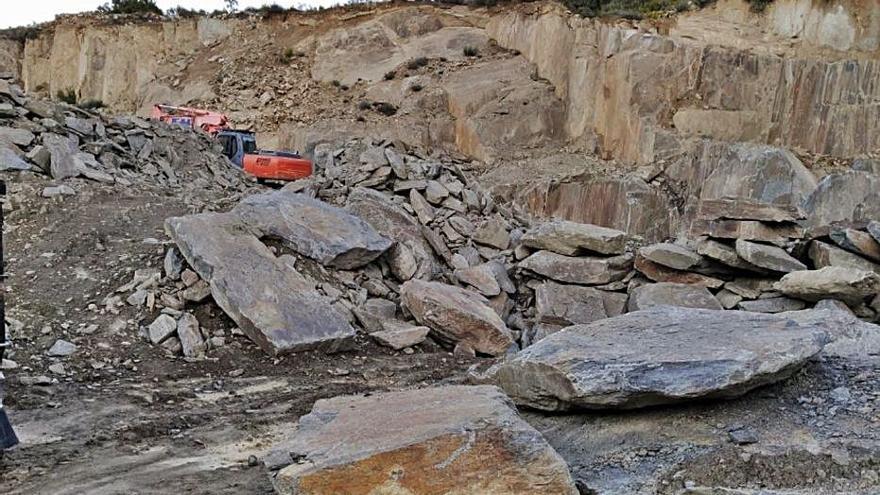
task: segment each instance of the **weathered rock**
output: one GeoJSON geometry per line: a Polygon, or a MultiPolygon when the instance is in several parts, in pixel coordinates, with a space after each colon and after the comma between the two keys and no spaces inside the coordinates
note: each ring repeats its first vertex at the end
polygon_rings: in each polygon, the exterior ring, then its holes
{"type": "Polygon", "coordinates": [[[762,296],[763,293],[774,291],[773,286],[777,280],[768,278],[740,277],[732,281],[725,283],[724,287],[729,290],[741,296],[746,299],[756,299],[762,296]]]}
{"type": "Polygon", "coordinates": [[[588,285],[600,285],[619,280],[625,277],[631,267],[632,255],[621,255],[607,258],[593,257],[570,257],[547,251],[538,251],[519,263],[519,267],[557,281],[588,285]]]}
{"type": "Polygon", "coordinates": [[[738,304],[740,310],[762,313],[779,313],[789,311],[795,311],[804,309],[806,305],[803,301],[786,297],[772,297],[747,301],[743,301],[738,304]]]}
{"type": "Polygon", "coordinates": [[[823,268],[829,266],[835,266],[860,270],[874,271],[880,273],[880,265],[874,263],[858,255],[818,240],[813,240],[810,244],[808,254],[816,269],[823,268]]]}
{"type": "Polygon", "coordinates": [[[880,221],[870,221],[867,226],[867,230],[874,240],[880,243],[880,221]]]}
{"type": "Polygon", "coordinates": [[[173,317],[165,314],[161,314],[148,326],[148,334],[152,344],[156,345],[161,343],[176,333],[177,329],[177,323],[173,317]]]}
{"type": "Polygon", "coordinates": [[[11,143],[15,145],[24,147],[29,146],[35,140],[35,135],[27,129],[23,129],[8,127],[0,127],[0,143],[7,142],[11,143]]]}
{"type": "Polygon", "coordinates": [[[427,224],[433,220],[435,216],[434,208],[428,202],[416,189],[411,189],[409,195],[410,203],[414,210],[419,221],[423,224],[427,224]]]}
{"type": "Polygon", "coordinates": [[[181,315],[177,323],[176,329],[184,357],[197,358],[204,357],[206,350],[206,344],[201,333],[199,322],[195,316],[188,312],[181,315]]]}
{"type": "Polygon", "coordinates": [[[820,325],[801,325],[780,316],[735,311],[725,312],[687,308],[659,307],[564,329],[523,350],[513,359],[493,366],[483,378],[499,385],[517,404],[549,411],[561,411],[573,409],[635,408],[702,398],[722,398],[739,396],[757,387],[787,378],[810,358],[821,351],[825,336],[820,325]]]}
{"type": "Polygon", "coordinates": [[[459,281],[472,287],[485,296],[490,297],[495,296],[501,293],[501,288],[491,267],[486,264],[478,266],[454,270],[454,275],[459,281]]]}
{"type": "Polygon", "coordinates": [[[9,145],[0,140],[0,171],[8,171],[12,170],[21,171],[26,171],[31,170],[32,166],[19,156],[13,148],[14,145],[9,145]]]}
{"type": "Polygon", "coordinates": [[[847,228],[832,228],[830,235],[831,239],[839,246],[844,249],[873,260],[880,261],[880,245],[869,233],[847,228]]]}
{"type": "Polygon", "coordinates": [[[841,267],[830,266],[816,270],[806,270],[793,272],[786,275],[775,285],[776,290],[793,297],[810,301],[816,301],[827,298],[838,299],[849,302],[857,303],[880,292],[880,275],[872,272],[841,267]]]}
{"type": "Polygon", "coordinates": [[[401,248],[394,248],[388,255],[395,275],[401,282],[413,277],[420,278],[429,278],[438,270],[437,261],[430,246],[422,234],[422,227],[418,221],[380,192],[363,188],[355,188],[349,195],[346,205],[348,211],[362,219],[383,236],[396,241],[401,248]],[[412,270],[410,255],[411,254],[417,266],[416,270],[410,274],[412,270]]]}
{"type": "Polygon", "coordinates": [[[497,218],[491,218],[482,225],[478,227],[474,234],[473,239],[477,243],[503,250],[508,248],[510,243],[510,236],[503,222],[497,218]]]}
{"type": "Polygon", "coordinates": [[[179,251],[176,248],[172,247],[167,250],[166,255],[163,261],[163,266],[166,277],[173,281],[180,280],[184,265],[183,260],[180,255],[179,251]]]}
{"type": "Polygon", "coordinates": [[[724,219],[739,220],[750,220],[770,222],[795,222],[805,216],[798,206],[784,203],[776,205],[748,198],[734,198],[702,199],[699,203],[697,218],[705,220],[720,220],[724,219]]]}
{"type": "Polygon", "coordinates": [[[397,305],[393,302],[386,299],[375,298],[368,300],[354,310],[355,315],[368,333],[372,333],[384,330],[383,321],[394,320],[397,310],[397,305]]]}
{"type": "Polygon", "coordinates": [[[219,306],[238,324],[240,328],[266,352],[274,355],[301,350],[318,349],[333,351],[349,346],[355,334],[347,319],[331,306],[330,301],[316,292],[313,285],[300,275],[284,257],[276,257],[270,250],[248,231],[237,215],[208,213],[167,219],[166,230],[190,265],[205,280],[210,283],[212,296],[219,306]]]}
{"type": "Polygon", "coordinates": [[[448,197],[449,192],[440,182],[433,180],[427,181],[427,186],[425,190],[425,197],[428,202],[434,204],[438,204],[448,197]]]}
{"type": "Polygon", "coordinates": [[[62,196],[72,196],[76,195],[76,191],[71,187],[67,185],[60,185],[58,186],[51,186],[45,187],[41,193],[41,197],[46,198],[50,198],[62,196]]]}
{"type": "Polygon", "coordinates": [[[74,344],[68,341],[62,339],[58,339],[50,348],[47,352],[47,355],[53,357],[66,357],[71,355],[76,352],[78,347],[74,344]]]}
{"type": "Polygon", "coordinates": [[[736,269],[762,272],[763,270],[747,262],[738,256],[734,247],[708,238],[703,238],[698,241],[696,246],[698,253],[721,263],[736,269]]]}
{"type": "Polygon", "coordinates": [[[75,157],[77,150],[76,142],[68,137],[49,133],[45,133],[42,138],[44,146],[48,149],[51,157],[50,164],[50,174],[52,178],[58,180],[78,176],[80,172],[75,161],[75,157]]]}
{"type": "Polygon", "coordinates": [[[702,257],[698,254],[683,246],[672,243],[659,243],[644,247],[639,250],[639,254],[648,260],[666,267],[678,270],[686,270],[698,264],[702,261],[702,257]]]}
{"type": "Polygon", "coordinates": [[[804,210],[807,216],[807,221],[810,226],[816,227],[840,223],[877,220],[880,216],[880,176],[865,172],[850,171],[843,173],[837,173],[828,175],[819,182],[818,186],[804,203],[804,210]]]}
{"type": "Polygon", "coordinates": [[[715,288],[720,287],[724,282],[719,279],[698,273],[676,270],[652,262],[638,254],[635,259],[634,267],[640,272],[648,278],[656,282],[668,282],[672,283],[693,285],[702,287],[715,288]]]}
{"type": "Polygon", "coordinates": [[[400,350],[420,344],[427,338],[430,328],[425,326],[417,326],[405,324],[394,324],[390,325],[386,322],[385,326],[386,330],[371,333],[370,336],[380,344],[395,350],[400,350]]]}
{"type": "Polygon", "coordinates": [[[297,252],[318,261],[323,265],[343,269],[357,268],[371,262],[391,247],[392,242],[378,233],[374,228],[361,219],[342,209],[304,195],[282,190],[247,197],[233,210],[249,228],[263,236],[269,236],[277,238],[297,252]]]}
{"type": "Polygon", "coordinates": [[[510,331],[498,315],[489,305],[488,301],[478,294],[456,287],[436,282],[426,282],[412,279],[401,287],[401,300],[418,322],[431,328],[436,336],[442,341],[449,343],[466,342],[478,352],[495,356],[504,354],[513,343],[510,331]]]}
{"type": "Polygon", "coordinates": [[[690,232],[694,235],[707,235],[714,238],[729,239],[739,239],[766,242],[784,242],[790,239],[804,238],[804,229],[796,225],[782,224],[768,224],[757,221],[735,220],[719,220],[706,222],[693,222],[690,232]]]}
{"type": "Polygon", "coordinates": [[[627,237],[625,233],[614,229],[562,220],[553,220],[541,224],[527,231],[520,240],[524,246],[539,250],[545,250],[568,256],[573,256],[583,251],[589,251],[601,254],[621,254],[625,251],[627,237]]]}
{"type": "Polygon", "coordinates": [[[732,309],[736,307],[744,298],[740,295],[735,293],[727,289],[723,289],[714,295],[716,299],[717,299],[724,309],[732,309]]]}
{"type": "Polygon", "coordinates": [[[735,245],[737,254],[750,264],[773,271],[786,273],[801,270],[807,270],[806,266],[779,247],[756,243],[738,239],[735,245]]]}
{"type": "Polygon", "coordinates": [[[447,386],[441,387],[361,396],[345,396],[317,401],[310,413],[302,418],[292,439],[279,447],[269,468],[282,468],[274,477],[274,488],[282,495],[306,494],[321,495],[384,493],[390,494],[533,495],[578,495],[565,463],[534,429],[521,419],[504,394],[493,386],[447,386]]]}
{"type": "Polygon", "coordinates": [[[723,309],[722,305],[706,288],[690,285],[674,283],[657,283],[653,284],[647,284],[634,289],[630,294],[628,305],[628,311],[635,311],[647,309],[658,306],[673,306],[690,308],[714,309],[719,310],[723,309]]]}
{"type": "Polygon", "coordinates": [[[542,323],[563,326],[589,323],[601,319],[622,314],[624,310],[628,296],[626,294],[604,291],[589,287],[560,284],[552,282],[545,282],[535,289],[535,303],[537,314],[537,320],[542,323]]]}

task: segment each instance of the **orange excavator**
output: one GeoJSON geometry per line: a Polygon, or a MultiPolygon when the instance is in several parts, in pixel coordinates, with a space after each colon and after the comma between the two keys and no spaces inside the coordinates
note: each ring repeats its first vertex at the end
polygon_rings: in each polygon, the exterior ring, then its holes
{"type": "Polygon", "coordinates": [[[292,181],[310,176],[313,172],[313,163],[294,152],[258,150],[254,132],[231,129],[228,117],[223,114],[199,109],[167,105],[153,105],[152,118],[168,124],[206,132],[218,139],[223,146],[223,152],[234,165],[242,169],[247,173],[261,180],[271,180],[292,181]]]}

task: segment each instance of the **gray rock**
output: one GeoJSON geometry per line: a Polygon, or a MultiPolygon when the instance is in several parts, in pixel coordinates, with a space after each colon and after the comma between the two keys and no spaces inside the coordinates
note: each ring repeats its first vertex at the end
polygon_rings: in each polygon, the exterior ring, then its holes
{"type": "Polygon", "coordinates": [[[733,268],[750,271],[763,272],[763,270],[747,262],[738,256],[734,247],[708,238],[704,238],[699,240],[696,245],[698,253],[733,268]]]}
{"type": "Polygon", "coordinates": [[[76,141],[67,137],[45,132],[42,137],[43,144],[49,152],[51,157],[50,162],[50,174],[52,178],[58,180],[78,176],[80,171],[75,160],[77,149],[76,141]]]}
{"type": "Polygon", "coordinates": [[[275,489],[281,495],[303,494],[303,486],[331,487],[325,493],[425,493],[473,495],[481,494],[530,495],[577,495],[578,491],[563,460],[528,423],[522,420],[503,393],[495,387],[446,386],[416,390],[318,400],[309,414],[300,419],[296,432],[270,455],[272,469],[282,468],[273,478],[275,489]],[[389,473],[405,473],[405,478],[401,478],[389,473]]]}
{"type": "Polygon", "coordinates": [[[148,326],[148,334],[152,344],[156,345],[161,343],[176,333],[177,329],[177,321],[172,317],[165,314],[161,314],[148,326]]]}
{"type": "Polygon", "coordinates": [[[714,295],[716,299],[717,299],[724,309],[732,309],[736,307],[744,298],[740,295],[735,293],[727,289],[723,289],[714,295]]]}
{"type": "Polygon", "coordinates": [[[422,224],[428,224],[434,219],[435,215],[434,209],[428,202],[423,195],[414,189],[411,189],[409,195],[410,203],[415,212],[417,217],[422,224]]]}
{"type": "Polygon", "coordinates": [[[233,210],[249,228],[258,233],[259,237],[270,236],[279,239],[296,252],[314,259],[323,265],[343,269],[356,268],[370,263],[391,247],[392,242],[378,233],[372,226],[347,211],[304,195],[281,190],[247,197],[233,210]]]}
{"type": "Polygon", "coordinates": [[[870,221],[867,226],[867,230],[874,239],[875,241],[880,242],[880,221],[870,221]]]}
{"type": "Polygon", "coordinates": [[[576,409],[635,408],[705,398],[725,398],[739,396],[757,387],[787,378],[809,359],[821,351],[825,338],[821,325],[801,325],[780,316],[734,311],[727,312],[666,306],[632,313],[564,329],[523,350],[512,359],[492,367],[483,378],[499,385],[517,404],[547,411],[562,411],[576,409]]]}
{"type": "Polygon", "coordinates": [[[383,321],[394,320],[397,310],[397,305],[393,302],[386,299],[375,298],[368,300],[354,310],[355,315],[368,333],[372,333],[384,330],[383,321]]]}
{"type": "Polygon", "coordinates": [[[741,310],[762,313],[779,313],[789,311],[803,310],[806,306],[805,302],[800,300],[786,297],[773,297],[740,302],[738,306],[741,310]]]}
{"type": "Polygon", "coordinates": [[[207,347],[200,330],[200,326],[196,317],[190,313],[186,312],[180,318],[177,323],[176,329],[184,357],[196,358],[200,358],[204,357],[207,347]]]}
{"type": "Polygon", "coordinates": [[[735,244],[737,254],[750,264],[773,271],[786,273],[801,270],[806,270],[807,266],[791,256],[781,248],[774,246],[756,243],[738,239],[735,244]]]}
{"type": "Polygon", "coordinates": [[[876,261],[880,260],[880,245],[869,233],[847,228],[837,227],[831,229],[830,238],[840,247],[851,252],[876,261]]]}
{"type": "Polygon", "coordinates": [[[706,288],[691,285],[675,283],[656,283],[643,285],[634,289],[629,296],[628,311],[644,310],[658,306],[670,306],[721,310],[723,308],[720,302],[706,288]]]}
{"type": "Polygon", "coordinates": [[[93,119],[86,119],[69,116],[65,118],[65,123],[68,128],[82,135],[90,136],[94,134],[95,122],[93,119]]]}
{"type": "Polygon", "coordinates": [[[651,261],[660,265],[679,270],[686,270],[698,264],[702,261],[702,257],[698,254],[683,246],[671,243],[660,243],[644,247],[639,250],[639,254],[651,261]]]}
{"type": "Polygon", "coordinates": [[[370,336],[381,345],[391,348],[395,350],[400,350],[417,345],[425,341],[430,330],[430,327],[409,325],[404,323],[390,324],[386,322],[385,326],[386,330],[371,333],[370,336]]]}
{"type": "Polygon", "coordinates": [[[775,289],[784,294],[793,297],[810,301],[816,301],[827,298],[838,299],[853,303],[858,303],[870,296],[880,293],[880,275],[874,272],[831,266],[815,270],[796,271],[788,274],[775,284],[775,289]]]}
{"type": "Polygon", "coordinates": [[[614,229],[562,220],[555,220],[543,223],[527,231],[523,236],[521,241],[524,246],[539,250],[547,250],[560,254],[570,256],[578,254],[582,251],[588,251],[601,254],[621,254],[625,251],[627,237],[625,233],[614,229]]]}
{"type": "Polygon", "coordinates": [[[172,247],[167,250],[163,263],[165,275],[169,280],[175,281],[180,279],[184,266],[183,260],[180,255],[179,251],[176,248],[172,247]]]}
{"type": "Polygon", "coordinates": [[[58,186],[51,186],[45,187],[41,193],[41,197],[46,198],[51,198],[61,196],[71,196],[76,195],[76,191],[71,187],[67,185],[60,185],[58,186]]]}
{"type": "Polygon", "coordinates": [[[607,258],[595,257],[570,257],[548,251],[538,251],[519,263],[518,267],[557,281],[585,285],[600,285],[623,279],[629,271],[632,265],[632,255],[621,255],[607,258]]]}
{"type": "Polygon", "coordinates": [[[589,323],[601,319],[622,314],[628,298],[626,294],[610,292],[582,286],[560,284],[552,282],[544,282],[535,289],[535,303],[538,321],[542,323],[563,326],[589,323]]]}
{"type": "Polygon", "coordinates": [[[490,218],[474,232],[473,240],[478,243],[498,249],[503,250],[508,248],[510,244],[510,237],[506,227],[503,222],[497,218],[490,218]]]}
{"type": "Polygon", "coordinates": [[[28,171],[32,169],[31,165],[21,158],[11,146],[0,141],[0,171],[28,171]]]}
{"type": "Polygon", "coordinates": [[[207,213],[166,219],[166,231],[175,242],[190,266],[205,280],[210,283],[212,296],[219,306],[237,323],[244,333],[269,354],[275,355],[302,350],[319,349],[330,352],[346,348],[351,345],[355,332],[346,317],[333,308],[329,299],[317,293],[313,284],[296,271],[286,256],[277,257],[251,233],[236,214],[207,213]]]}
{"type": "Polygon", "coordinates": [[[76,352],[77,346],[72,343],[62,339],[58,339],[51,347],[47,352],[47,355],[53,357],[66,357],[71,355],[76,352]]]}
{"type": "Polygon", "coordinates": [[[830,225],[834,223],[866,222],[880,218],[880,176],[871,173],[856,171],[848,171],[843,173],[829,174],[820,181],[817,187],[807,199],[804,204],[804,210],[807,215],[808,225],[816,227],[830,225]]]}
{"type": "Polygon", "coordinates": [[[440,203],[449,196],[449,192],[440,182],[432,180],[427,181],[427,186],[425,190],[425,197],[428,202],[436,205],[440,203]]]}
{"type": "Polygon", "coordinates": [[[478,352],[494,356],[503,355],[513,343],[512,335],[504,322],[490,306],[488,301],[478,294],[456,287],[436,282],[426,282],[412,279],[401,287],[401,300],[418,322],[431,328],[438,339],[451,344],[465,342],[478,352]]]}
{"type": "Polygon", "coordinates": [[[830,266],[834,266],[859,270],[874,271],[880,273],[880,265],[874,263],[858,255],[818,240],[813,240],[810,244],[808,255],[813,263],[814,267],[818,269],[830,266]]]}
{"type": "Polygon", "coordinates": [[[35,138],[35,136],[30,130],[8,127],[0,127],[0,143],[5,141],[16,145],[26,147],[31,145],[35,138]]]}

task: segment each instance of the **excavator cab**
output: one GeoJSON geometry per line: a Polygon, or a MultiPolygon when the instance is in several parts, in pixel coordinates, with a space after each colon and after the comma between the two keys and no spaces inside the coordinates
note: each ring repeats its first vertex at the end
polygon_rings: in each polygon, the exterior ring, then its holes
{"type": "Polygon", "coordinates": [[[255,136],[252,132],[235,130],[223,130],[216,135],[223,147],[223,152],[235,166],[239,167],[245,172],[261,180],[272,180],[287,181],[296,180],[310,176],[313,171],[312,162],[301,157],[298,153],[260,150],[257,147],[255,136]]]}
{"type": "Polygon", "coordinates": [[[256,139],[252,133],[245,131],[227,130],[229,131],[222,131],[217,134],[217,138],[223,147],[223,154],[234,164],[239,168],[243,167],[245,154],[252,154],[257,152],[257,148],[256,139]]]}

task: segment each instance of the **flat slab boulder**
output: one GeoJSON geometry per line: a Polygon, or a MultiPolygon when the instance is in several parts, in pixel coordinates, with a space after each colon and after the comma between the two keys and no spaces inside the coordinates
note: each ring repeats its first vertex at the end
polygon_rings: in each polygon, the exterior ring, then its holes
{"type": "Polygon", "coordinates": [[[672,269],[681,270],[686,270],[698,264],[702,261],[702,257],[693,251],[683,246],[672,243],[659,243],[644,247],[639,250],[639,254],[650,261],[672,269]]]}
{"type": "Polygon", "coordinates": [[[808,268],[804,264],[790,255],[780,247],[751,242],[739,239],[735,243],[735,248],[738,255],[746,261],[751,264],[758,267],[773,271],[786,273],[799,270],[805,270],[808,268]]]}
{"type": "Polygon", "coordinates": [[[166,219],[166,233],[173,239],[191,267],[206,281],[210,283],[211,294],[219,306],[237,323],[244,333],[269,354],[276,355],[297,351],[318,349],[330,352],[350,347],[356,332],[346,318],[332,307],[329,299],[316,291],[313,284],[295,270],[292,263],[288,263],[285,256],[277,257],[262,243],[236,215],[228,213],[206,213],[166,219]]]}
{"type": "Polygon", "coordinates": [[[310,414],[301,418],[295,434],[270,457],[277,460],[270,468],[280,468],[272,477],[276,491],[283,495],[457,494],[462,495],[578,495],[566,464],[540,434],[521,418],[502,391],[492,386],[448,386],[365,396],[344,396],[316,401],[310,414]]]}
{"type": "Polygon", "coordinates": [[[719,310],[723,309],[721,303],[704,287],[685,284],[662,282],[664,283],[647,284],[634,289],[630,295],[628,305],[629,312],[647,309],[658,306],[672,306],[688,308],[714,309],[719,310]]]}
{"type": "Polygon", "coordinates": [[[602,254],[622,254],[626,246],[627,235],[622,231],[594,225],[561,220],[556,220],[543,223],[527,231],[521,239],[522,244],[533,249],[550,251],[560,254],[570,256],[586,251],[602,254]]]}
{"type": "Polygon", "coordinates": [[[462,342],[471,346],[476,352],[496,356],[504,354],[513,343],[512,335],[504,322],[490,306],[488,300],[476,293],[457,287],[437,282],[429,282],[418,280],[411,280],[401,286],[401,301],[420,324],[430,327],[439,340],[452,344],[462,342]]]}
{"type": "Polygon", "coordinates": [[[668,307],[660,307],[564,329],[547,337],[517,354],[515,358],[493,366],[481,379],[499,385],[517,404],[548,411],[562,411],[578,409],[636,408],[703,398],[726,398],[739,396],[757,387],[787,378],[810,358],[821,351],[826,337],[819,324],[800,324],[781,316],[737,311],[724,311],[668,307]]]}
{"type": "Polygon", "coordinates": [[[817,301],[828,298],[841,300],[854,303],[860,302],[866,298],[880,293],[880,276],[875,272],[842,267],[830,266],[815,270],[806,270],[789,273],[775,284],[775,289],[784,294],[793,297],[810,301],[817,301]]]}
{"type": "Polygon", "coordinates": [[[326,266],[342,269],[358,268],[373,261],[391,247],[392,241],[381,235],[371,226],[363,220],[345,210],[307,196],[289,191],[281,190],[247,197],[233,210],[247,225],[262,237],[266,236],[276,238],[295,251],[317,261],[326,266]]]}
{"type": "Polygon", "coordinates": [[[563,326],[590,323],[597,320],[620,315],[625,309],[628,296],[626,294],[604,291],[589,287],[561,284],[547,281],[543,283],[535,289],[535,304],[539,323],[563,326]]]}
{"type": "Polygon", "coordinates": [[[632,255],[620,255],[612,257],[575,257],[567,256],[544,250],[546,251],[538,251],[519,263],[519,267],[545,277],[561,282],[589,285],[598,285],[605,284],[623,279],[627,274],[632,265],[632,255]]]}

